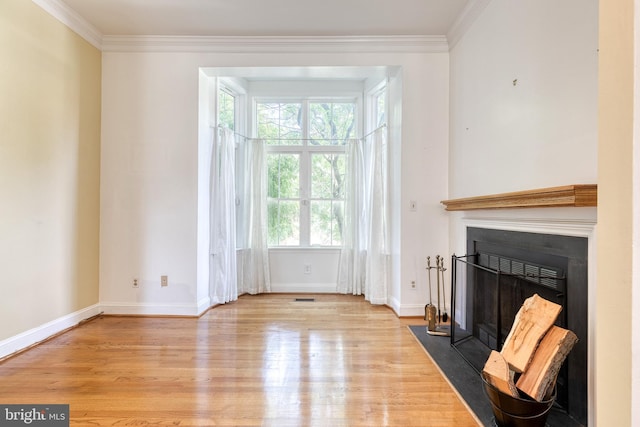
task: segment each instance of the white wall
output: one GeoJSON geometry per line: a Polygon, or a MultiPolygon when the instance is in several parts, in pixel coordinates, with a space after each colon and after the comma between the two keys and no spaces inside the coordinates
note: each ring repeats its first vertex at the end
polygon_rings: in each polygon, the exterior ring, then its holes
{"type": "MultiPolygon", "coordinates": [[[[402,308],[398,312],[402,315],[424,315],[424,307],[428,299],[428,283],[426,265],[426,257],[430,255],[433,260],[438,254],[447,258],[450,253],[447,237],[449,220],[440,203],[441,200],[447,199],[448,177],[447,167],[448,145],[449,69],[448,58],[444,55],[438,58],[438,67],[403,69],[402,80],[402,133],[401,162],[396,172],[400,175],[400,188],[393,188],[401,191],[397,209],[401,226],[400,239],[400,304],[402,308]],[[416,133],[406,133],[405,121],[416,124],[416,133]],[[410,201],[416,201],[416,211],[410,211],[410,201]],[[411,288],[411,281],[416,281],[416,289],[411,288]]],[[[433,294],[435,299],[436,290],[434,285],[433,294]]]]}
{"type": "Polygon", "coordinates": [[[211,163],[210,159],[213,148],[213,140],[215,120],[215,113],[216,107],[213,103],[217,102],[216,91],[216,82],[209,77],[204,71],[200,69],[199,76],[198,132],[197,163],[197,178],[198,188],[197,192],[196,257],[196,289],[197,309],[198,313],[210,305],[210,290],[208,285],[210,269],[209,263],[210,257],[210,217],[209,213],[211,200],[211,195],[206,185],[209,181],[211,169],[211,163]]]}
{"type": "Polygon", "coordinates": [[[103,58],[103,83],[100,273],[100,300],[107,312],[194,314],[196,301],[196,244],[198,147],[198,68],[184,65],[179,54],[116,54],[104,53],[103,58]],[[168,275],[169,287],[160,288],[160,275],[168,275]],[[132,287],[132,278],[137,278],[140,285],[137,290],[132,287]]]}
{"type": "Polygon", "coordinates": [[[106,312],[196,314],[202,306],[203,268],[197,267],[196,256],[198,250],[197,217],[203,206],[198,207],[198,139],[207,133],[199,127],[199,69],[203,67],[336,66],[374,66],[389,65],[402,67],[402,142],[397,141],[402,167],[393,189],[394,199],[400,200],[402,216],[398,242],[400,289],[390,302],[399,313],[406,315],[413,309],[421,309],[416,314],[422,313],[426,297],[424,280],[419,281],[419,289],[411,292],[410,284],[428,254],[447,253],[446,216],[436,211],[437,201],[445,198],[447,185],[446,147],[448,135],[447,89],[448,85],[448,54],[442,51],[427,53],[421,48],[414,51],[361,53],[245,53],[159,52],[128,46],[124,52],[110,47],[103,54],[103,98],[101,248],[101,301],[106,312]],[[410,200],[417,200],[418,208],[409,221],[405,215],[410,200]],[[169,287],[160,288],[160,275],[169,275],[169,287]],[[140,288],[135,290],[131,285],[133,277],[139,278],[140,288]]]}
{"type": "Polygon", "coordinates": [[[592,183],[597,182],[597,107],[598,1],[575,0],[559,2],[551,0],[514,2],[506,0],[492,0],[481,15],[451,51],[451,132],[449,197],[454,198],[571,184],[592,183]]]}
{"type": "Polygon", "coordinates": [[[336,293],[336,282],[339,260],[339,250],[335,249],[282,249],[270,250],[271,284],[272,292],[319,293],[336,293]],[[304,269],[308,266],[308,270],[304,269]]]}

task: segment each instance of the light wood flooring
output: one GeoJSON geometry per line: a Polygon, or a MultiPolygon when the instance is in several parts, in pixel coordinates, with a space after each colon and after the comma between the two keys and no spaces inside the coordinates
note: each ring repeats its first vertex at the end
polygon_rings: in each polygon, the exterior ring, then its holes
{"type": "Polygon", "coordinates": [[[356,296],[271,294],[258,296],[242,296],[238,301],[214,308],[199,318],[99,317],[0,363],[0,404],[70,404],[71,426],[400,426],[478,426],[477,422],[442,376],[405,325],[425,323],[422,319],[400,319],[387,307],[373,306],[356,296]],[[294,297],[315,298],[315,302],[296,302],[294,297]]]}

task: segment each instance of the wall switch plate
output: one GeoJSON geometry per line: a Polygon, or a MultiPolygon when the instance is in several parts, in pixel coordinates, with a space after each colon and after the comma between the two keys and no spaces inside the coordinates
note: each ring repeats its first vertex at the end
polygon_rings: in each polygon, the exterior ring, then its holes
{"type": "Polygon", "coordinates": [[[413,200],[411,200],[409,204],[410,210],[414,212],[417,211],[417,202],[413,200]]]}
{"type": "Polygon", "coordinates": [[[168,286],[168,277],[169,276],[163,275],[161,277],[161,286],[164,287],[168,286]]]}

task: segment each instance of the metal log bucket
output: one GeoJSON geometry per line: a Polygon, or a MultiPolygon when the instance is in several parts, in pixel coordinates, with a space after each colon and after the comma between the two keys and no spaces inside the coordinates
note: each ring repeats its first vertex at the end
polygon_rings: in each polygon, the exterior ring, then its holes
{"type": "Polygon", "coordinates": [[[547,418],[555,400],[556,392],[555,387],[550,399],[539,402],[535,400],[522,398],[513,397],[502,392],[488,382],[483,375],[481,375],[483,382],[485,392],[491,404],[497,427],[545,427],[547,418]]]}

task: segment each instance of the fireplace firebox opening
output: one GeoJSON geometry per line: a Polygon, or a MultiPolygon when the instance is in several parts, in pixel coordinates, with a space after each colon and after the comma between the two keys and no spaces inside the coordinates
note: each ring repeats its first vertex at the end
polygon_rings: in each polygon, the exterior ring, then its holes
{"type": "Polygon", "coordinates": [[[476,371],[480,372],[492,349],[500,351],[503,343],[523,302],[535,293],[562,306],[556,325],[573,331],[580,339],[567,358],[558,377],[556,404],[572,418],[583,425],[587,424],[587,398],[588,300],[588,238],[580,237],[467,227],[467,255],[452,257],[452,310],[457,327],[452,329],[451,344],[476,371]],[[465,290],[464,325],[455,318],[458,288],[465,290]]]}

